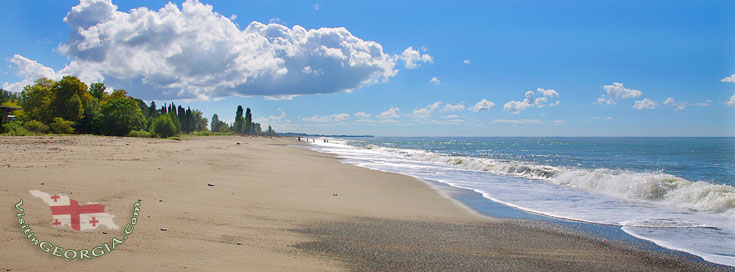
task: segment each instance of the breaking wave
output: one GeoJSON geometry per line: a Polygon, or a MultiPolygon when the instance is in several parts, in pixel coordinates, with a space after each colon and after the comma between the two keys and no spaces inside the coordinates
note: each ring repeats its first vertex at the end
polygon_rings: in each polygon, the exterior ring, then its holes
{"type": "Polygon", "coordinates": [[[454,166],[468,170],[488,172],[497,175],[516,176],[540,180],[562,186],[566,186],[605,194],[627,199],[657,202],[694,212],[700,211],[735,216],[735,187],[728,185],[714,184],[704,181],[690,181],[661,171],[655,172],[638,172],[629,170],[609,169],[605,168],[589,169],[566,167],[559,167],[515,161],[507,161],[485,158],[445,155],[428,151],[367,145],[363,147],[378,152],[385,152],[415,160],[454,166]]]}

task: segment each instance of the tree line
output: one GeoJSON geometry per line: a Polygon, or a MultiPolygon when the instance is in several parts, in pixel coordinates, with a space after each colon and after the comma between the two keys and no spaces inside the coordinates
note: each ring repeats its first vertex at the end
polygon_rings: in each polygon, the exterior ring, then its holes
{"type": "Polygon", "coordinates": [[[147,104],[141,99],[130,96],[122,89],[115,89],[109,95],[103,83],[86,84],[74,76],[65,76],[57,82],[43,77],[26,86],[21,93],[10,92],[0,89],[0,101],[4,107],[0,112],[0,132],[10,135],[24,135],[43,134],[51,132],[61,134],[89,134],[119,136],[152,137],[169,137],[182,133],[190,133],[202,135],[224,134],[276,135],[269,125],[268,131],[262,132],[260,124],[252,122],[252,117],[249,107],[244,118],[242,116],[242,106],[238,106],[235,122],[231,125],[219,120],[216,114],[211,119],[211,133],[208,129],[208,121],[199,110],[172,103],[158,107],[154,100],[147,104]],[[14,107],[21,108],[10,112],[16,118],[9,123],[5,118],[7,110],[14,107]]]}

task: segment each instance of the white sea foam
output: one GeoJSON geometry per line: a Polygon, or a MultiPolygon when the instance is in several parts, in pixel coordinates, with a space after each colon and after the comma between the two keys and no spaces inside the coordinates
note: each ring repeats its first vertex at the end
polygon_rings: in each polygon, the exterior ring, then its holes
{"type": "Polygon", "coordinates": [[[541,165],[525,162],[445,155],[427,151],[370,145],[363,147],[352,146],[340,139],[330,139],[329,143],[318,142],[312,145],[319,151],[337,154],[349,163],[377,170],[400,173],[423,179],[433,180],[480,193],[486,198],[515,208],[559,218],[595,223],[619,225],[627,232],[634,236],[652,241],[662,246],[691,253],[713,262],[735,266],[735,190],[732,186],[712,184],[704,181],[691,181],[662,172],[639,172],[606,168],[590,169],[541,165]]]}
{"type": "Polygon", "coordinates": [[[483,171],[498,175],[518,176],[546,181],[558,185],[598,192],[627,199],[663,202],[677,207],[694,211],[701,211],[726,214],[735,217],[735,188],[731,186],[713,184],[703,181],[692,182],[672,175],[659,172],[639,172],[601,168],[592,170],[588,169],[547,166],[515,161],[502,161],[493,159],[444,155],[422,150],[416,150],[384,147],[369,145],[366,149],[397,155],[416,160],[450,165],[468,170],[483,171]]]}

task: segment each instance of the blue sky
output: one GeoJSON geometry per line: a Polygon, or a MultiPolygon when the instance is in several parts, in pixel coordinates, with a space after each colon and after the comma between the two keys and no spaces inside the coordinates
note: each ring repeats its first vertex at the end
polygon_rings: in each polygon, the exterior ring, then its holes
{"type": "Polygon", "coordinates": [[[171,101],[201,109],[208,118],[216,113],[225,121],[232,122],[237,104],[252,108],[256,121],[272,125],[278,131],[337,134],[370,134],[382,136],[735,136],[735,13],[735,2],[729,1],[336,1],[206,1],[198,2],[134,1],[114,2],[86,0],[80,1],[9,1],[0,12],[0,33],[2,37],[0,78],[3,88],[15,91],[39,76],[57,78],[70,73],[89,83],[101,81],[111,88],[123,88],[134,96],[160,103],[171,101]]]}

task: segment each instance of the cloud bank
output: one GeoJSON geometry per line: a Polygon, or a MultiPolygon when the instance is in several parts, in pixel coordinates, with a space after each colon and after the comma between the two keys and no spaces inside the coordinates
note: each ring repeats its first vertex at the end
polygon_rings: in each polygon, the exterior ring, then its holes
{"type": "Polygon", "coordinates": [[[409,47],[400,55],[390,55],[384,52],[381,44],[356,37],[343,27],[331,28],[306,29],[298,25],[291,28],[275,23],[266,24],[254,21],[241,30],[231,19],[213,11],[213,7],[194,0],[188,0],[180,6],[169,3],[157,11],[142,7],[122,12],[109,0],[83,0],[70,10],[63,21],[73,29],[67,41],[59,46],[59,52],[71,61],[59,72],[20,55],[16,55],[9,61],[17,66],[21,82],[3,84],[3,88],[16,91],[41,76],[57,79],[64,75],[75,75],[86,82],[102,82],[117,88],[125,88],[133,95],[147,99],[209,99],[240,95],[260,95],[274,97],[290,97],[296,95],[335,93],[387,81],[399,72],[395,67],[398,61],[404,61],[407,68],[417,68],[420,63],[433,62],[433,58],[409,47]]]}

